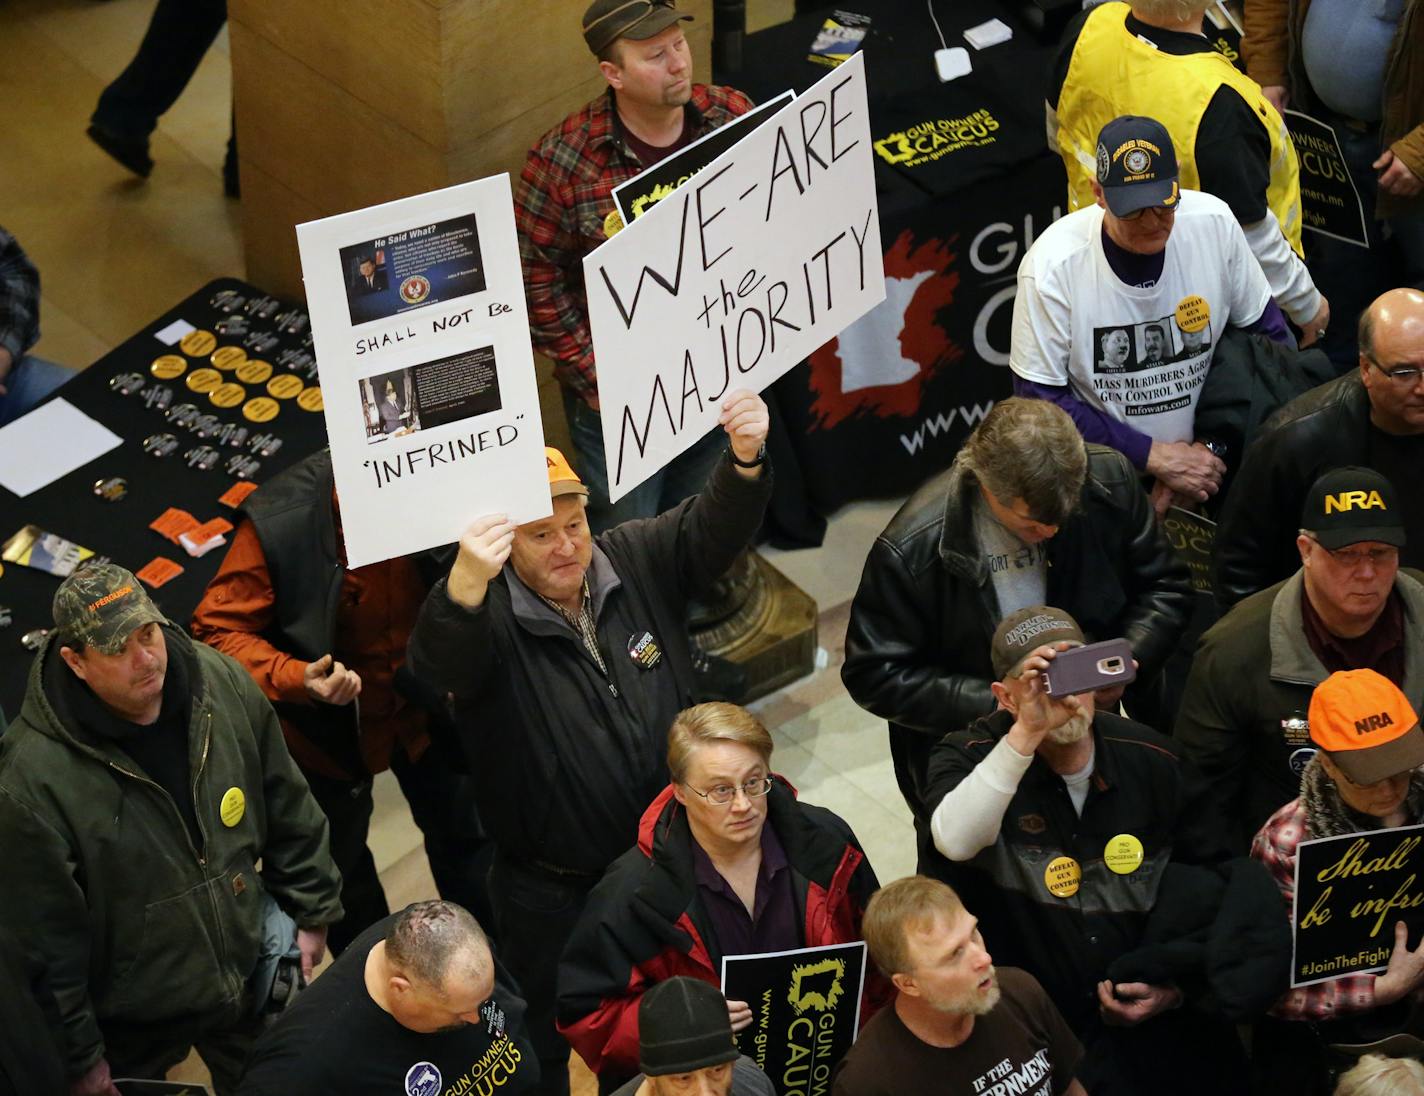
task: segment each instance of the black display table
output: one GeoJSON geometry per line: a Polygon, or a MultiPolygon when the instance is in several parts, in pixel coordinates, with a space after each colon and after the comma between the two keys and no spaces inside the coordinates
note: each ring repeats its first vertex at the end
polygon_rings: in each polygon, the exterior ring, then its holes
{"type": "MultiPolygon", "coordinates": [[[[89,548],[136,572],[160,555],[184,567],[183,573],[150,593],[165,615],[185,625],[227,550],[224,545],[196,559],[148,527],[170,506],[186,511],[201,522],[221,516],[236,524],[236,512],[218,500],[239,478],[225,470],[232,457],[245,453],[259,463],[249,478],[259,484],[326,443],[324,419],[312,395],[300,397],[298,392],[316,387],[316,369],[306,311],[235,279],[218,279],[199,290],[64,385],[57,394],[125,439],[122,445],[23,499],[0,487],[1,542],[29,523],[89,548]],[[214,347],[196,355],[154,337],[178,319],[214,335],[214,347]],[[224,367],[218,371],[222,383],[239,385],[218,397],[220,402],[242,397],[230,407],[217,406],[208,392],[193,391],[186,382],[200,369],[212,369],[214,352],[224,367]],[[212,418],[199,426],[207,437],[168,418],[183,403],[212,418]],[[220,454],[211,470],[188,466],[184,454],[206,444],[220,454]],[[167,380],[153,376],[153,362],[166,354],[182,359],[183,373],[167,380]],[[145,439],[164,433],[174,435],[176,449],[159,458],[145,453],[145,439]],[[109,502],[94,492],[96,483],[115,478],[126,480],[126,496],[109,502]],[[261,366],[244,370],[228,347],[240,347],[244,357],[271,365],[271,377],[260,380],[261,366]],[[125,396],[110,385],[130,372],[141,376],[142,388],[125,396]],[[265,434],[281,443],[269,456],[253,451],[253,439],[265,434]],[[152,405],[151,389],[172,389],[167,409],[152,405]],[[271,400],[250,409],[259,419],[276,409],[272,418],[254,422],[243,415],[253,399],[271,400]],[[301,380],[276,381],[274,396],[267,387],[284,375],[301,380]]],[[[0,632],[0,705],[11,719],[20,707],[33,654],[21,647],[22,634],[51,624],[50,603],[59,578],[7,562],[0,578],[0,605],[9,608],[13,623],[0,632]]],[[[178,368],[170,361],[159,373],[178,368]]]]}
{"type": "MultiPolygon", "coordinates": [[[[838,5],[873,16],[864,46],[888,300],[857,328],[824,347],[774,386],[775,402],[791,452],[773,452],[779,476],[799,477],[803,491],[781,491],[781,499],[803,493],[815,510],[826,514],[851,499],[907,493],[950,462],[968,432],[994,402],[1011,393],[1007,361],[1015,272],[1027,245],[1062,211],[1067,190],[1060,161],[1046,147],[1043,102],[1056,45],[1041,43],[1011,8],[991,0],[931,0],[948,44],[965,46],[963,29],[997,16],[1015,31],[1012,41],[980,51],[969,49],[974,72],[947,84],[939,83],[932,58],[939,43],[924,0],[886,0],[857,4],[838,5]]],[[[715,73],[716,81],[739,87],[761,102],[789,86],[802,91],[829,71],[805,57],[829,7],[747,37],[739,71],[715,73]]],[[[777,514],[783,541],[795,542],[794,515],[777,514]]]]}

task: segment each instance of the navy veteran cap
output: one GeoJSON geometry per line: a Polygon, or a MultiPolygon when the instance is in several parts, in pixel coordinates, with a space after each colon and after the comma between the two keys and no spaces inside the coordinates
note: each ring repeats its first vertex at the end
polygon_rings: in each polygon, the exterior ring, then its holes
{"type": "Polygon", "coordinates": [[[1318,543],[1331,551],[1368,540],[1403,548],[1405,542],[1404,520],[1395,489],[1387,478],[1370,468],[1351,466],[1328,471],[1316,480],[1307,494],[1300,525],[1312,534],[1318,543]]]}
{"type": "Polygon", "coordinates": [[[1096,156],[1096,173],[1108,208],[1115,216],[1122,217],[1148,207],[1174,208],[1179,200],[1178,167],[1174,146],[1166,129],[1154,119],[1138,116],[1120,116],[1104,126],[1099,135],[1096,156]]]}

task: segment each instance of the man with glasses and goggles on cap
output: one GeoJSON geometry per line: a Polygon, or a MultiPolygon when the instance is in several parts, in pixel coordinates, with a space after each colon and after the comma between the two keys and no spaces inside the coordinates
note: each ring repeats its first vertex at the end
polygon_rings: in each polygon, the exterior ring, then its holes
{"type": "Polygon", "coordinates": [[[632,517],[652,517],[702,489],[722,445],[715,431],[613,505],[609,500],[595,366],[583,280],[582,258],[623,227],[611,196],[612,189],[752,108],[750,98],[730,88],[693,83],[692,55],[680,24],[694,17],[678,11],[671,0],[594,0],[582,17],[583,36],[609,86],[606,92],[544,134],[530,150],[514,198],[532,336],[536,349],[550,357],[561,386],[578,469],[590,490],[588,515],[594,533],[632,517]]]}
{"type": "MultiPolygon", "coordinates": [[[[592,893],[560,964],[559,1028],[596,1074],[605,1093],[639,1072],[639,1001],[654,984],[682,974],[717,985],[722,956],[791,950],[860,940],[863,911],[879,882],[848,823],[826,809],[799,802],[791,786],[771,770],[772,738],[751,712],[729,703],[705,703],[680,712],[669,733],[667,761],[672,781],[644,813],[636,846],[614,862],[592,893]]],[[[732,1030],[741,1032],[753,1019],[749,1001],[727,1001],[732,1030]]],[[[881,980],[867,976],[862,1022],[888,992],[881,980]]]]}
{"type": "Polygon", "coordinates": [[[1417,473],[1424,467],[1424,291],[1400,287],[1378,297],[1362,315],[1359,326],[1360,368],[1297,397],[1275,414],[1246,453],[1217,533],[1214,583],[1217,600],[1223,608],[1292,574],[1298,563],[1291,536],[1302,501],[1311,484],[1325,471],[1348,465],[1363,465],[1383,474],[1400,494],[1406,541],[1399,550],[1403,566],[1424,567],[1424,482],[1417,473]]]}
{"type": "Polygon", "coordinates": [[[1018,395],[1048,399],[1069,412],[1086,441],[1111,446],[1158,482],[1152,498],[1160,514],[1175,501],[1202,502],[1219,490],[1226,465],[1194,436],[1195,409],[1217,343],[1229,324],[1289,342],[1285,320],[1230,208],[1216,196],[1179,187],[1177,155],[1167,130],[1155,119],[1124,115],[1103,126],[1097,142],[1097,176],[1092,185],[1097,204],[1077,210],[1049,226],[1031,247],[1019,267],[1009,363],[1018,395]]]}
{"type": "Polygon", "coordinates": [[[1309,489],[1294,542],[1302,565],[1293,576],[1241,601],[1203,636],[1184,694],[1174,735],[1184,755],[1207,779],[1211,790],[1204,816],[1221,819],[1228,830],[1222,835],[1234,852],[1244,852],[1252,836],[1275,810],[1298,794],[1301,773],[1313,755],[1313,717],[1308,714],[1312,690],[1334,671],[1371,669],[1395,684],[1417,709],[1424,697],[1424,573],[1400,570],[1400,549],[1407,543],[1400,499],[1391,482],[1370,468],[1346,467],[1322,475],[1309,489]]]}

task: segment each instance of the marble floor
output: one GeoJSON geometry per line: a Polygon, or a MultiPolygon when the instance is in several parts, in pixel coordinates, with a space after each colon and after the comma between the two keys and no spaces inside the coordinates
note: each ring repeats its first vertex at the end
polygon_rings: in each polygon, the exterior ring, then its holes
{"type": "MultiPolygon", "coordinates": [[[[83,131],[99,92],[131,58],[152,10],[152,0],[10,0],[0,4],[0,35],[6,62],[0,66],[0,224],[16,235],[43,274],[41,356],[79,368],[94,360],[146,321],[214,276],[243,274],[238,205],[222,196],[221,168],[230,110],[230,70],[226,34],[219,37],[184,96],[162,121],[151,142],[156,168],[148,181],[134,179],[90,144],[83,131]]],[[[883,723],[860,710],[842,690],[839,674],[848,609],[868,547],[898,503],[855,503],[834,516],[824,545],[815,550],[764,553],[819,604],[822,665],[815,673],[755,705],[777,740],[775,764],[809,800],[837,811],[854,826],[883,882],[913,872],[914,842],[909,816],[894,784],[883,723]]],[[[371,845],[392,907],[435,894],[417,830],[389,773],[378,781],[371,845]]],[[[750,0],[751,29],[788,18],[793,0],[750,0]]],[[[203,1079],[202,1064],[193,1059],[174,1072],[175,1079],[203,1079]]],[[[591,1077],[575,1062],[575,1092],[593,1092],[591,1077]]]]}

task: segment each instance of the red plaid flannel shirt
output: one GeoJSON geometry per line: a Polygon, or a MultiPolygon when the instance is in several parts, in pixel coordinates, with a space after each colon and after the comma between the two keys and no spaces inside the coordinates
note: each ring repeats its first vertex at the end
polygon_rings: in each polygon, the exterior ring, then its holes
{"type": "MultiPolygon", "coordinates": [[[[611,89],[544,135],[530,151],[515,194],[515,211],[526,291],[531,335],[535,347],[553,359],[558,380],[580,398],[591,400],[597,392],[582,266],[583,257],[606,240],[603,221],[615,207],[610,194],[615,186],[640,173],[645,168],[628,146],[616,116],[611,89]]],[[[732,88],[694,84],[688,108],[694,117],[694,140],[752,108],[751,99],[732,88]]]]}
{"type": "MultiPolygon", "coordinates": [[[[1375,975],[1362,974],[1341,977],[1289,990],[1272,1006],[1271,1013],[1286,1020],[1322,1021],[1348,1014],[1367,1011],[1375,1007],[1374,991],[1375,975]]],[[[1296,859],[1299,844],[1308,838],[1306,811],[1297,798],[1276,811],[1256,835],[1252,843],[1251,856],[1263,864],[1276,882],[1284,897],[1287,919],[1293,910],[1296,859]]]]}

